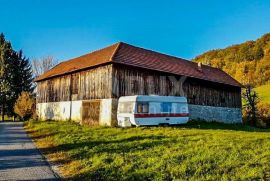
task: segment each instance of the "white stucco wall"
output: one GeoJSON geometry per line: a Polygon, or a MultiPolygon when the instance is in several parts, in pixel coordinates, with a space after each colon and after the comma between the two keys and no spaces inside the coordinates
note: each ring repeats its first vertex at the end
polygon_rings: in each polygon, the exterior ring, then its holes
{"type": "Polygon", "coordinates": [[[73,121],[80,122],[81,120],[81,115],[82,105],[82,101],[72,101],[72,103],[71,108],[72,106],[71,118],[73,121]]]}
{"type": "Polygon", "coordinates": [[[112,99],[102,99],[100,103],[100,125],[102,125],[111,126],[111,122],[112,106],[112,99]]]}
{"type": "Polygon", "coordinates": [[[58,102],[42,103],[38,103],[37,106],[37,113],[40,119],[47,120],[49,119],[54,120],[69,120],[70,118],[70,109],[72,106],[71,119],[75,121],[80,121],[81,119],[81,111],[82,101],[72,101],[72,103],[69,101],[65,101],[63,102],[58,102]]]}
{"type": "MultiPolygon", "coordinates": [[[[73,121],[80,122],[82,118],[82,102],[84,101],[71,101],[73,102],[67,101],[63,101],[65,102],[58,102],[42,103],[38,103],[37,106],[37,113],[40,118],[40,119],[47,120],[69,120],[70,118],[70,109],[72,110],[71,113],[71,120],[73,121]]],[[[100,111],[99,124],[102,125],[112,126],[112,117],[113,119],[112,112],[112,103],[113,99],[100,99],[100,111]]],[[[87,101],[92,101],[90,100],[84,100],[87,101]]]]}

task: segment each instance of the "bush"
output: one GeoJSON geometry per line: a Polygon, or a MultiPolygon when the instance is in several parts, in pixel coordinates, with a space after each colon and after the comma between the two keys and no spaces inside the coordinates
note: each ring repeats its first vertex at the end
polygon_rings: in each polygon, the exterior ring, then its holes
{"type": "Polygon", "coordinates": [[[256,104],[256,118],[255,120],[251,120],[251,118],[247,115],[249,114],[248,110],[244,108],[242,111],[243,117],[243,124],[246,125],[250,125],[251,122],[254,122],[256,127],[261,128],[270,128],[270,104],[268,103],[260,102],[256,104]]]}
{"type": "Polygon", "coordinates": [[[29,92],[22,92],[16,102],[14,107],[14,111],[21,119],[26,120],[30,118],[34,113],[35,107],[34,109],[35,101],[32,96],[31,96],[29,92]]]}
{"type": "Polygon", "coordinates": [[[256,122],[256,127],[261,128],[267,128],[267,126],[266,122],[261,119],[257,119],[256,122]]]}
{"type": "Polygon", "coordinates": [[[265,127],[270,127],[270,105],[269,103],[265,103],[262,102],[258,103],[257,108],[259,120],[265,124],[265,127]]]}

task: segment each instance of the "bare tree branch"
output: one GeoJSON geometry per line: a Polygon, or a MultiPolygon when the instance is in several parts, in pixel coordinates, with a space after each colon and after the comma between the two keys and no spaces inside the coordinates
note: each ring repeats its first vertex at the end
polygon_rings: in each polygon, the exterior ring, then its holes
{"type": "Polygon", "coordinates": [[[53,67],[57,64],[57,62],[54,58],[53,56],[48,56],[43,58],[37,59],[33,59],[32,62],[33,72],[35,77],[36,77],[42,74],[47,71],[53,67]]]}

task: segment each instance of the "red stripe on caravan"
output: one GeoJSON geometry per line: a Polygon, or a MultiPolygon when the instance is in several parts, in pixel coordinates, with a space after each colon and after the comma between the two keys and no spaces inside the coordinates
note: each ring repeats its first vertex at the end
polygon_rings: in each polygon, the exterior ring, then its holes
{"type": "Polygon", "coordinates": [[[169,113],[160,113],[158,114],[136,114],[134,115],[136,119],[137,118],[143,118],[158,117],[187,117],[190,115],[187,113],[174,113],[176,114],[172,113],[167,114],[169,113]]]}

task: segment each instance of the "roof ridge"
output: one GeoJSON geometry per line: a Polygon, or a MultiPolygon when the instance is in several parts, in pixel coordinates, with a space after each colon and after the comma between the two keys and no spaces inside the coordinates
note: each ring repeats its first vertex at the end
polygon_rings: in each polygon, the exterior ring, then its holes
{"type": "MultiPolygon", "coordinates": [[[[166,56],[177,59],[177,60],[182,61],[186,61],[191,64],[195,65],[199,63],[198,62],[194,62],[191,60],[179,57],[173,55],[165,54],[167,53],[157,52],[157,51],[145,48],[136,46],[134,45],[123,42],[119,42],[119,43],[127,45],[132,47],[137,48],[148,51],[154,53],[160,54],[161,55],[166,56]]],[[[203,64],[201,65],[211,69],[216,69],[223,72],[227,74],[226,72],[225,72],[221,69],[216,67],[212,67],[212,66],[201,63],[203,64]]]]}
{"type": "Polygon", "coordinates": [[[105,49],[112,47],[116,45],[119,46],[116,44],[120,44],[119,43],[115,43],[113,44],[112,44],[108,46],[102,48],[96,49],[98,50],[93,50],[80,56],[76,57],[66,60],[65,60],[61,62],[66,62],[79,58],[89,55],[95,53],[102,51],[105,49]]]}
{"type": "Polygon", "coordinates": [[[109,60],[112,61],[113,61],[113,59],[115,55],[119,49],[119,48],[123,43],[122,42],[118,42],[116,47],[111,56],[109,60]]]}
{"type": "Polygon", "coordinates": [[[123,44],[136,48],[148,51],[154,53],[160,54],[164,56],[168,56],[173,58],[182,60],[192,62],[189,60],[184,58],[178,57],[174,55],[170,55],[165,53],[159,52],[154,50],[141,47],[130,44],[123,42],[120,43],[123,44]]]}
{"type": "MultiPolygon", "coordinates": [[[[172,55],[166,54],[167,53],[157,52],[157,51],[145,48],[136,46],[134,45],[122,42],[119,43],[124,44],[128,46],[132,46],[131,47],[140,49],[151,52],[152,53],[156,53],[161,55],[170,57],[180,61],[186,61],[188,64],[196,66],[196,64],[199,64],[196,62],[192,62],[194,61],[183,58],[172,55]]],[[[209,65],[202,64],[202,66],[205,66],[206,68],[215,69],[220,71],[226,74],[228,74],[221,69],[216,67],[213,67],[209,65]]]]}

